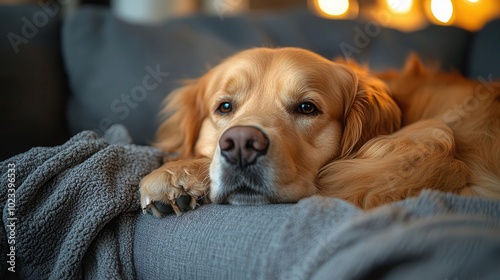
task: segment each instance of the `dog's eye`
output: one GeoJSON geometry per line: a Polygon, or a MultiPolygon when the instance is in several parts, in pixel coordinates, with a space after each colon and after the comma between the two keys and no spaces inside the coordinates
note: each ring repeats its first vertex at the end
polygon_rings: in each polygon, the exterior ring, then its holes
{"type": "Polygon", "coordinates": [[[313,114],[318,113],[318,108],[313,103],[309,102],[304,102],[300,104],[298,108],[298,112],[302,114],[309,115],[313,114]]]}
{"type": "Polygon", "coordinates": [[[218,112],[222,114],[227,114],[231,112],[233,108],[232,104],[229,102],[222,102],[217,109],[217,113],[218,112]]]}

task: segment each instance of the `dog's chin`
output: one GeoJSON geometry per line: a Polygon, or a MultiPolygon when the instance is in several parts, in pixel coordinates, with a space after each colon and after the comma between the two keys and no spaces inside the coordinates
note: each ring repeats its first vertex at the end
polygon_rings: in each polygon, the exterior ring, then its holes
{"type": "Polygon", "coordinates": [[[260,205],[267,204],[271,203],[270,199],[267,198],[264,194],[248,189],[243,189],[235,191],[227,196],[227,203],[235,205],[260,205]]]}
{"type": "Polygon", "coordinates": [[[213,202],[222,204],[245,205],[260,205],[273,203],[272,199],[268,196],[261,192],[252,189],[247,187],[239,187],[231,191],[225,192],[212,198],[213,202]]]}
{"type": "Polygon", "coordinates": [[[270,179],[272,172],[272,168],[268,167],[265,161],[260,161],[253,165],[245,167],[245,169],[229,164],[224,158],[219,159],[213,159],[210,174],[212,180],[212,184],[210,192],[210,198],[213,203],[223,204],[244,205],[261,205],[265,204],[276,203],[275,196],[275,191],[270,179]]]}

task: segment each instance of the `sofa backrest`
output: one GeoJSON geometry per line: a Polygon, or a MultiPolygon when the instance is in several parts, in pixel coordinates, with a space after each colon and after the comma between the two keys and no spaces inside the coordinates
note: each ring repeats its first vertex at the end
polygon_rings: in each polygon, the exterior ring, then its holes
{"type": "Polygon", "coordinates": [[[199,77],[209,68],[228,56],[242,49],[263,46],[275,47],[292,46],[307,48],[328,58],[347,57],[369,65],[374,71],[401,67],[410,51],[416,52],[426,61],[440,63],[443,69],[455,69],[465,74],[469,73],[471,40],[475,37],[473,33],[454,27],[430,26],[422,30],[409,33],[383,28],[380,21],[336,21],[319,18],[305,10],[291,10],[279,13],[263,13],[236,17],[196,16],[168,21],[159,26],[152,27],[132,25],[116,19],[107,8],[87,7],[78,11],[65,23],[63,31],[63,44],[64,58],[72,90],[68,111],[69,125],[72,133],[85,129],[92,129],[103,132],[113,123],[124,123],[130,131],[134,142],[145,145],[154,141],[154,133],[159,124],[158,115],[164,97],[184,80],[199,77]]]}
{"type": "MultiPolygon", "coordinates": [[[[184,80],[198,77],[226,57],[243,49],[262,46],[275,47],[293,46],[309,49],[329,58],[344,57],[368,64],[374,71],[401,67],[410,52],[416,52],[427,62],[440,64],[443,69],[455,69],[472,78],[500,79],[500,20],[492,21],[480,31],[474,33],[453,27],[434,26],[408,33],[382,27],[384,19],[369,21],[328,20],[318,17],[303,9],[245,15],[237,17],[195,16],[170,20],[156,26],[140,26],[124,22],[114,17],[109,9],[95,6],[84,6],[64,21],[61,34],[59,16],[47,16],[48,20],[26,44],[20,43],[18,55],[14,52],[11,41],[5,40],[0,44],[0,58],[7,63],[0,70],[1,86],[4,108],[2,115],[3,122],[13,121],[12,125],[4,126],[2,138],[8,142],[2,152],[4,158],[30,146],[56,145],[69,136],[82,130],[95,130],[102,133],[114,123],[122,123],[128,128],[135,144],[149,144],[154,141],[155,131],[159,124],[158,114],[162,106],[162,100],[184,80]],[[69,92],[66,83],[66,76],[69,81],[69,92]],[[62,59],[58,53],[62,50],[62,59]]],[[[48,13],[42,6],[1,6],[0,17],[5,24],[0,26],[1,33],[17,32],[22,35],[23,17],[32,22],[35,14],[48,13]]]]}
{"type": "Polygon", "coordinates": [[[45,6],[25,5],[0,5],[0,107],[1,124],[0,135],[1,140],[0,151],[0,160],[6,159],[14,155],[25,151],[34,146],[52,146],[61,144],[68,138],[65,116],[66,100],[68,96],[68,90],[64,68],[62,61],[60,46],[60,34],[61,20],[58,13],[45,10],[45,6]]]}

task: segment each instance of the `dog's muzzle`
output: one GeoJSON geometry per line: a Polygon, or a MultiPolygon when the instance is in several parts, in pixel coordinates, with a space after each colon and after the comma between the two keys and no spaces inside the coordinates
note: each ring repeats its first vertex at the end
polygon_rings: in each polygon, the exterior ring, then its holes
{"type": "Polygon", "coordinates": [[[219,146],[222,159],[221,167],[221,185],[216,198],[216,202],[220,203],[243,204],[259,204],[270,203],[273,196],[273,192],[269,185],[268,179],[266,173],[268,173],[264,159],[269,147],[270,142],[266,134],[256,127],[248,126],[235,126],[225,131],[219,139],[219,146]]]}

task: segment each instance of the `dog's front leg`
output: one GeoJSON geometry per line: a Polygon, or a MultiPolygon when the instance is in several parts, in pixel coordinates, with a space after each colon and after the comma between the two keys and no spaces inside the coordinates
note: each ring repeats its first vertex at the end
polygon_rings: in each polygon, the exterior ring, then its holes
{"type": "Polygon", "coordinates": [[[161,217],[173,211],[178,215],[191,209],[195,209],[200,201],[208,202],[208,196],[210,184],[209,172],[209,168],[211,160],[207,158],[200,158],[196,159],[184,159],[168,162],[145,177],[140,181],[141,205],[143,210],[152,212],[156,217],[161,217]]]}

